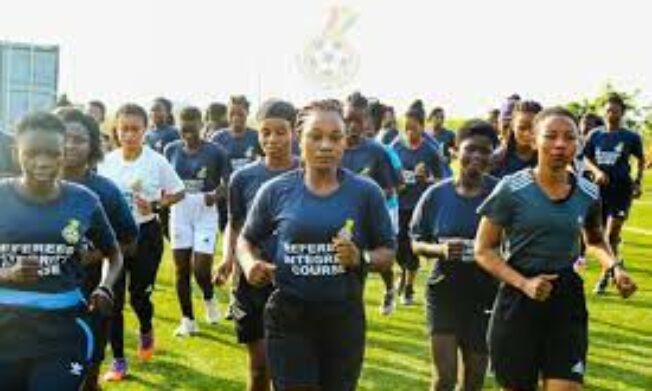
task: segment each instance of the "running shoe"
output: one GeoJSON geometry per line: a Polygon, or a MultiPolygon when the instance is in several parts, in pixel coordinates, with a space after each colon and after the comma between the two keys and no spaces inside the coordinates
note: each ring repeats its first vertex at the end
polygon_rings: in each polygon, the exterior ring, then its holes
{"type": "Polygon", "coordinates": [[[199,332],[199,329],[195,321],[187,317],[183,317],[180,322],[180,324],[174,332],[174,336],[179,337],[188,337],[199,332]]]}
{"type": "Polygon", "coordinates": [[[127,377],[127,364],[126,359],[123,358],[119,359],[115,359],[112,364],[109,370],[103,377],[104,381],[111,382],[119,382],[123,380],[127,377]]]}
{"type": "Polygon", "coordinates": [[[604,273],[600,278],[596,284],[594,288],[594,294],[598,295],[602,295],[606,294],[606,291],[609,283],[610,277],[610,273],[604,273]]]}
{"type": "Polygon", "coordinates": [[[395,306],[395,294],[394,290],[391,290],[386,292],[384,296],[383,301],[380,307],[380,314],[384,316],[387,316],[394,312],[395,306]]]}
{"type": "Polygon", "coordinates": [[[151,331],[147,333],[139,333],[139,341],[137,354],[139,358],[143,361],[149,361],[153,358],[154,350],[154,339],[153,330],[149,330],[151,331]]]}
{"type": "Polygon", "coordinates": [[[414,304],[414,290],[412,286],[406,285],[403,296],[402,297],[402,304],[406,306],[410,306],[414,304]]]}
{"type": "Polygon", "coordinates": [[[204,301],[206,322],[209,324],[216,324],[220,321],[221,315],[217,303],[217,299],[213,298],[212,299],[204,301]]]}

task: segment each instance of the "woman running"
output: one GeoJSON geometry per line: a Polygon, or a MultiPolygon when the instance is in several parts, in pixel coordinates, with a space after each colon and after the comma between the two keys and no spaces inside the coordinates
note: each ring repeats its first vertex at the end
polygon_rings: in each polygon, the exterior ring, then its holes
{"type": "Polygon", "coordinates": [[[217,324],[220,316],[215,298],[211,275],[216,241],[218,233],[218,218],[216,204],[219,197],[223,197],[224,190],[230,171],[229,161],[224,150],[219,146],[201,139],[200,134],[203,125],[200,110],[194,107],[186,107],[179,114],[182,139],[169,143],[163,153],[184,183],[186,197],[171,207],[170,224],[170,241],[176,268],[176,289],[182,315],[179,327],[174,331],[176,336],[185,337],[200,331],[194,319],[191,291],[191,274],[193,274],[203,293],[206,323],[217,324]]]}
{"type": "Polygon", "coordinates": [[[310,107],[303,122],[301,145],[304,168],[278,176],[261,187],[249,212],[238,243],[238,258],[248,282],[258,287],[274,282],[276,289],[266,304],[264,318],[267,349],[275,389],[282,391],[303,390],[346,391],[355,390],[362,365],[365,341],[365,318],[363,301],[364,275],[367,269],[381,270],[391,267],[395,243],[383,193],[374,183],[339,167],[345,147],[345,125],[340,112],[330,104],[318,102],[310,107]],[[276,234],[278,246],[269,259],[263,259],[262,246],[276,234]]]}
{"type": "MultiPolygon", "coordinates": [[[[229,101],[228,110],[228,115],[229,127],[215,132],[211,137],[210,141],[222,147],[226,150],[231,166],[233,172],[256,160],[261,154],[261,149],[258,140],[258,135],[256,131],[247,127],[247,118],[249,114],[250,103],[245,96],[231,96],[229,101]]],[[[227,223],[228,215],[227,201],[222,197],[218,203],[218,207],[220,230],[224,231],[227,223]]]]}
{"type": "Polygon", "coordinates": [[[488,359],[488,352],[485,340],[489,316],[496,291],[496,284],[490,276],[476,265],[473,255],[473,241],[479,221],[476,209],[491,192],[498,181],[487,175],[491,154],[497,141],[495,128],[485,121],[471,119],[458,130],[457,137],[460,169],[454,178],[447,179],[431,187],[424,193],[414,211],[410,231],[415,254],[437,259],[427,283],[427,317],[433,363],[433,374],[432,391],[456,390],[458,371],[458,350],[462,353],[463,375],[462,389],[466,391],[482,390],[488,359]]]}
{"type": "MultiPolygon", "coordinates": [[[[277,100],[269,100],[262,105],[257,116],[260,125],[259,140],[265,156],[259,160],[244,167],[233,175],[229,187],[229,222],[225,231],[224,248],[224,261],[218,270],[216,277],[219,283],[224,283],[237,261],[236,242],[258,189],[266,182],[288,171],[298,168],[300,162],[292,155],[293,133],[297,110],[289,103],[277,100]]],[[[264,341],[263,309],[274,287],[270,284],[258,287],[251,285],[241,274],[241,270],[238,266],[235,272],[239,275],[235,279],[234,300],[232,308],[238,342],[247,345],[249,360],[249,391],[265,391],[270,389],[270,378],[264,341]]],[[[263,259],[271,260],[276,252],[276,239],[274,235],[260,246],[263,259]]]]}
{"type": "MultiPolygon", "coordinates": [[[[633,198],[640,198],[642,191],[641,185],[645,166],[645,159],[640,135],[623,127],[622,122],[626,107],[625,103],[619,95],[613,93],[607,100],[605,107],[606,127],[595,129],[589,136],[584,148],[585,168],[592,173],[595,182],[600,188],[603,216],[605,220],[606,234],[612,249],[618,256],[622,227],[628,217],[633,198]],[[638,162],[636,178],[632,180],[630,162],[632,155],[638,162]]],[[[594,289],[595,294],[604,294],[612,276],[604,267],[601,276],[594,289]]]]}
{"type": "Polygon", "coordinates": [[[457,147],[455,142],[456,138],[455,132],[444,127],[445,119],[445,113],[443,107],[436,107],[431,110],[428,119],[432,124],[432,128],[429,133],[439,142],[441,148],[440,153],[443,156],[445,165],[449,165],[455,156],[457,147]]]}
{"type": "MultiPolygon", "coordinates": [[[[355,173],[368,177],[381,187],[386,197],[386,205],[395,217],[398,217],[398,208],[395,208],[397,199],[396,191],[398,186],[400,173],[393,168],[391,156],[383,145],[365,136],[364,129],[369,118],[368,111],[368,100],[358,92],[354,92],[347,99],[344,116],[346,126],[345,131],[346,148],[341,161],[343,167],[355,173]]],[[[392,269],[385,269],[381,274],[385,287],[385,293],[380,306],[380,313],[387,316],[393,312],[395,305],[394,274],[392,269]]],[[[397,223],[397,218],[392,219],[397,223]]],[[[398,229],[398,224],[393,225],[398,229]]]]}
{"type": "Polygon", "coordinates": [[[403,169],[404,185],[399,191],[399,227],[397,257],[397,262],[401,269],[399,284],[399,294],[402,294],[402,304],[411,306],[414,302],[414,283],[419,266],[419,258],[413,253],[409,235],[409,226],[413,211],[421,195],[431,184],[442,178],[441,163],[439,151],[431,144],[425,141],[424,135],[425,113],[422,101],[416,100],[409,108],[406,114],[405,140],[398,139],[391,145],[399,157],[403,169]]]}
{"type": "Polygon", "coordinates": [[[501,178],[506,175],[511,174],[527,167],[533,167],[536,163],[536,150],[534,146],[533,124],[533,120],[537,113],[541,111],[542,107],[539,103],[532,101],[523,101],[516,104],[513,111],[513,117],[511,120],[511,129],[507,136],[506,142],[494,153],[491,174],[497,178],[501,178]]]}
{"type": "Polygon", "coordinates": [[[82,186],[58,180],[64,161],[65,126],[56,116],[46,113],[33,113],[23,118],[16,127],[17,154],[22,171],[20,177],[0,180],[0,195],[4,208],[0,216],[0,314],[0,375],[3,390],[78,390],[93,359],[95,347],[93,334],[89,325],[90,312],[111,313],[113,302],[112,288],[122,267],[122,256],[113,232],[97,197],[82,186]],[[90,295],[87,306],[82,292],[84,264],[96,261],[103,264],[101,277],[90,295]],[[98,257],[86,256],[90,247],[99,253],[98,257]]]}
{"type": "Polygon", "coordinates": [[[615,257],[603,234],[600,213],[599,189],[585,178],[575,176],[567,169],[576,152],[578,129],[573,115],[564,108],[549,108],[538,114],[534,121],[534,135],[538,156],[538,165],[504,177],[478,211],[482,216],[475,242],[475,256],[479,265],[504,283],[499,290],[490,324],[489,341],[490,356],[498,384],[505,390],[536,390],[539,376],[543,378],[543,389],[548,391],[567,390],[581,390],[585,371],[588,340],[588,320],[582,278],[572,269],[579,252],[579,236],[583,233],[588,247],[604,267],[614,272],[616,284],[624,298],[635,292],[636,287],[619,261],[615,257]],[[503,241],[505,259],[498,250],[503,241]]]}
{"type": "Polygon", "coordinates": [[[172,205],[184,198],[184,184],[164,157],[142,143],[147,126],[147,114],[140,106],[133,104],[125,104],[116,112],[116,130],[120,147],[108,154],[98,166],[98,172],[114,181],[125,197],[135,219],[139,226],[139,233],[135,253],[125,256],[124,270],[115,287],[115,308],[111,323],[110,340],[114,356],[114,363],[104,379],[111,381],[122,381],[127,374],[127,363],[124,352],[124,324],[123,311],[127,278],[131,305],[137,315],[140,325],[139,332],[138,355],[141,360],[148,361],[154,356],[154,337],[152,321],[154,308],[151,299],[163,250],[161,226],[155,214],[163,207],[172,205]]]}
{"type": "MultiPolygon", "coordinates": [[[[65,156],[63,170],[63,176],[65,180],[81,184],[97,195],[119,243],[123,254],[132,254],[135,248],[135,244],[138,236],[138,227],[124,198],[122,193],[112,181],[96,173],[94,169],[103,157],[99,125],[93,118],[76,109],[65,108],[57,111],[58,116],[63,122],[66,128],[65,139],[65,156]]],[[[95,334],[97,351],[92,365],[88,368],[83,391],[99,390],[98,381],[100,366],[103,359],[105,347],[108,337],[109,317],[99,316],[94,318],[92,324],[95,334]]],[[[102,273],[102,263],[98,261],[86,266],[82,292],[87,299],[100,284],[102,273]]]]}
{"type": "Polygon", "coordinates": [[[166,146],[170,143],[179,139],[180,137],[178,129],[174,125],[174,117],[172,112],[173,108],[171,101],[163,97],[159,97],[154,100],[150,110],[150,115],[152,126],[145,134],[145,143],[151,148],[162,155],[166,146]]]}

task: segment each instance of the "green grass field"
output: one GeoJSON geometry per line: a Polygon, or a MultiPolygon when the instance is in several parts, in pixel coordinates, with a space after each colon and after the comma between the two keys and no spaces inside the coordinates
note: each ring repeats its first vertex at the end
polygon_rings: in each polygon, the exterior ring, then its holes
{"type": "MultiPolygon", "coordinates": [[[[585,276],[590,315],[590,345],[586,389],[597,391],[625,390],[630,391],[652,391],[652,220],[652,172],[648,172],[644,197],[635,204],[624,237],[624,254],[628,266],[640,289],[633,298],[623,302],[615,293],[597,299],[589,293],[595,281],[599,266],[591,261],[585,276]]],[[[179,339],[171,336],[180,317],[173,284],[173,266],[170,254],[166,252],[154,297],[156,308],[155,326],[158,349],[153,362],[140,364],[135,357],[136,335],[137,326],[132,310],[126,310],[127,326],[127,354],[130,364],[130,378],[120,384],[106,385],[107,390],[245,390],[247,361],[244,348],[236,343],[231,322],[225,321],[214,327],[200,323],[201,331],[199,335],[188,339],[179,339]]],[[[428,390],[430,381],[429,339],[425,331],[425,316],[422,296],[424,280],[430,267],[426,264],[422,269],[417,287],[418,305],[408,308],[400,306],[391,317],[381,317],[377,310],[382,291],[380,279],[373,275],[369,281],[366,296],[368,320],[367,347],[363,373],[358,388],[362,390],[428,390]]],[[[194,293],[196,314],[199,320],[203,319],[202,305],[199,291],[195,286],[194,293]]],[[[228,297],[224,289],[218,293],[223,308],[228,297]]],[[[489,377],[485,389],[496,389],[489,377]]]]}

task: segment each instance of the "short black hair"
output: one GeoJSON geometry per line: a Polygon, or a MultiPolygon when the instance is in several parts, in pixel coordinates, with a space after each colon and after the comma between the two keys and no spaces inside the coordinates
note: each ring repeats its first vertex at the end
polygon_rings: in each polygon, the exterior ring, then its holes
{"type": "Polygon", "coordinates": [[[536,115],[544,109],[541,104],[535,101],[531,100],[523,100],[525,101],[520,101],[516,104],[512,113],[513,117],[514,116],[519,113],[527,113],[536,115]]]}
{"type": "Polygon", "coordinates": [[[621,95],[615,92],[611,92],[613,93],[609,93],[606,99],[605,104],[614,104],[620,106],[623,112],[625,112],[626,111],[628,107],[625,101],[621,95]]]}
{"type": "Polygon", "coordinates": [[[374,130],[378,132],[382,126],[383,117],[386,110],[386,106],[379,101],[375,100],[370,103],[368,108],[369,116],[372,122],[374,130]]]}
{"type": "Polygon", "coordinates": [[[445,113],[444,110],[442,107],[436,106],[438,107],[434,107],[430,112],[428,117],[431,121],[437,114],[441,113],[442,117],[445,113]]]}
{"type": "Polygon", "coordinates": [[[28,132],[36,130],[46,132],[56,133],[65,136],[65,126],[57,116],[51,113],[42,111],[37,111],[35,112],[29,113],[22,117],[15,127],[15,134],[18,136],[28,132]]]}
{"type": "Polygon", "coordinates": [[[344,122],[343,112],[341,103],[335,99],[323,99],[310,102],[310,103],[301,109],[298,119],[297,128],[302,128],[299,130],[303,130],[307,118],[316,113],[324,112],[327,113],[332,113],[337,116],[344,122]]]}
{"type": "Polygon", "coordinates": [[[198,108],[194,106],[187,106],[189,107],[184,107],[179,114],[179,118],[182,120],[187,121],[201,121],[202,119],[202,114],[199,108],[198,108]]]}
{"type": "Polygon", "coordinates": [[[557,116],[566,118],[570,120],[573,124],[577,125],[578,122],[576,116],[572,112],[565,108],[560,106],[553,106],[555,107],[550,107],[543,110],[536,115],[533,122],[533,126],[536,128],[541,122],[550,117],[557,116]]]}
{"type": "Polygon", "coordinates": [[[148,117],[147,113],[140,105],[133,103],[126,103],[119,107],[116,113],[115,118],[117,119],[121,116],[133,115],[141,118],[146,128],[148,124],[148,117]]]}
{"type": "Polygon", "coordinates": [[[457,130],[456,139],[457,146],[460,144],[466,139],[476,136],[482,136],[487,138],[491,141],[493,148],[498,144],[497,131],[493,125],[487,121],[480,119],[472,119],[463,123],[461,127],[457,130]]]}
{"type": "Polygon", "coordinates": [[[418,99],[411,104],[406,112],[406,116],[414,119],[418,121],[421,125],[425,125],[425,112],[424,105],[422,100],[418,99]]]}
{"type": "Polygon", "coordinates": [[[294,127],[297,117],[297,111],[291,103],[277,99],[271,99],[264,102],[259,109],[257,116],[257,120],[260,121],[273,118],[282,119],[287,121],[294,127]]]}
{"type": "Polygon", "coordinates": [[[87,104],[90,106],[96,107],[100,110],[102,114],[102,118],[104,118],[106,114],[106,107],[104,103],[98,100],[92,100],[87,104]]]}
{"type": "Polygon", "coordinates": [[[369,105],[369,100],[363,95],[359,91],[355,91],[349,95],[346,99],[346,103],[350,106],[356,109],[367,110],[369,105]]]}
{"type": "Polygon", "coordinates": [[[164,97],[158,97],[154,99],[153,103],[154,105],[159,104],[160,104],[165,107],[167,114],[167,118],[166,125],[173,126],[175,123],[173,112],[173,105],[172,101],[164,97]]]}
{"type": "Polygon", "coordinates": [[[207,108],[205,114],[205,121],[219,121],[223,120],[227,113],[227,106],[220,102],[211,102],[207,108]]]}
{"type": "Polygon", "coordinates": [[[235,106],[239,106],[244,107],[247,112],[249,112],[250,107],[250,103],[244,95],[231,95],[229,99],[229,108],[235,106]]]}
{"type": "Polygon", "coordinates": [[[90,149],[88,160],[89,165],[94,165],[103,159],[103,152],[101,144],[101,134],[99,126],[95,120],[91,116],[84,113],[80,110],[73,108],[61,108],[55,112],[63,123],[76,122],[82,125],[89,135],[90,149]]]}

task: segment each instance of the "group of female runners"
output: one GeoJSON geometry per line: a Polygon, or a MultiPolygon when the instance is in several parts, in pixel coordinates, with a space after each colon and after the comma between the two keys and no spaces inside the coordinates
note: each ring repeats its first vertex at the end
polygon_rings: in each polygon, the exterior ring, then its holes
{"type": "Polygon", "coordinates": [[[586,366],[588,320],[582,279],[573,268],[587,247],[604,269],[596,291],[602,294],[611,280],[624,298],[637,289],[616,253],[622,227],[634,197],[640,196],[644,162],[640,136],[621,126],[626,104],[615,94],[607,101],[605,123],[585,134],[571,112],[514,97],[499,114],[500,129],[486,120],[468,120],[455,133],[443,128],[443,110],[437,107],[426,117],[422,101],[414,101],[405,113],[404,131],[398,131],[393,109],[355,93],[343,102],[321,99],[299,109],[281,99],[262,103],[256,117],[259,130],[248,129],[249,101],[235,95],[225,107],[212,104],[205,117],[196,106],[181,109],[177,129],[170,100],[157,98],[148,113],[137,104],[125,104],[116,111],[113,150],[108,151],[95,115],[99,102],[94,102],[89,114],[73,108],[26,115],[2,144],[0,194],[3,201],[0,228],[0,378],[8,389],[97,389],[104,348],[109,342],[114,359],[103,379],[117,382],[127,377],[123,313],[127,290],[139,323],[138,355],[141,360],[152,360],[155,349],[152,294],[164,248],[163,229],[167,229],[175,265],[180,321],[174,335],[187,338],[198,331],[191,300],[191,275],[201,288],[207,324],[220,320],[213,286],[233,282],[230,310],[238,341],[248,347],[250,390],[355,390],[363,363],[365,346],[364,287],[369,273],[380,273],[387,289],[380,311],[391,314],[397,292],[406,306],[415,303],[415,277],[421,260],[434,260],[425,289],[427,322],[433,359],[433,390],[454,390],[458,383],[458,351],[463,359],[463,390],[480,390],[490,363],[498,384],[506,390],[535,390],[541,378],[545,390],[580,390],[586,366]],[[212,265],[219,230],[224,232],[221,263],[212,265]],[[629,156],[639,159],[637,176],[630,178],[629,156]],[[396,288],[392,268],[394,258],[402,269],[396,288]],[[458,168],[451,175],[450,164],[456,158],[458,168]],[[585,169],[578,171],[578,155],[585,169]]]}

